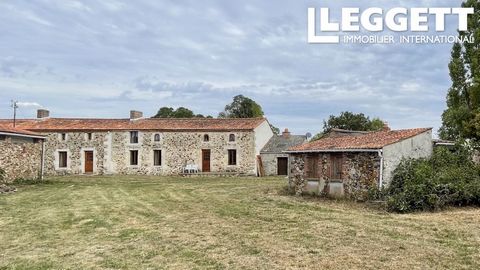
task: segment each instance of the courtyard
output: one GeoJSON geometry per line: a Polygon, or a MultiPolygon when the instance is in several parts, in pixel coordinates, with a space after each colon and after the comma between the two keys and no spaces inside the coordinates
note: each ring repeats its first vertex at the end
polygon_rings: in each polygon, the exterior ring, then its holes
{"type": "Polygon", "coordinates": [[[137,176],[73,176],[48,178],[48,184],[19,186],[16,193],[0,196],[0,269],[284,269],[288,268],[341,269],[413,268],[422,269],[480,269],[480,209],[473,208],[453,209],[438,213],[393,214],[367,207],[363,204],[314,198],[298,198],[285,195],[286,179],[278,177],[262,178],[200,178],[137,176]]]}

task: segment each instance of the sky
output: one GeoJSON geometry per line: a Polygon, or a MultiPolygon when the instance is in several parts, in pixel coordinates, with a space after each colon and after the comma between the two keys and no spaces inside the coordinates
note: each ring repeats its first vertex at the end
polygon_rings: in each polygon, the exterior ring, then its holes
{"type": "MultiPolygon", "coordinates": [[[[324,119],[333,114],[350,111],[386,120],[392,128],[434,127],[435,132],[441,124],[441,114],[445,108],[446,93],[451,84],[448,72],[451,44],[307,44],[307,7],[330,7],[333,19],[338,19],[340,7],[383,7],[460,7],[461,1],[440,0],[436,1],[278,1],[219,1],[146,0],[126,1],[114,0],[89,1],[44,0],[28,1],[0,1],[0,118],[12,118],[11,99],[20,101],[19,118],[33,118],[38,107],[49,109],[52,117],[78,117],[127,118],[131,109],[143,111],[145,116],[152,116],[162,106],[191,108],[195,113],[216,116],[235,95],[242,94],[256,100],[261,106],[270,122],[281,129],[288,128],[295,134],[316,133],[322,129],[324,119]]],[[[455,35],[457,26],[456,21],[448,20],[445,34],[455,35]]]]}

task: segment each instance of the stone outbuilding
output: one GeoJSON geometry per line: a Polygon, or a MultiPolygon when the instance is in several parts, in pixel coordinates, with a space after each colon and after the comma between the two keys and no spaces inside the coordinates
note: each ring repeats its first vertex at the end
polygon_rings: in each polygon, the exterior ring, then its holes
{"type": "Polygon", "coordinates": [[[288,154],[283,152],[292,147],[305,143],[307,140],[307,135],[292,135],[287,128],[280,135],[274,135],[262,149],[260,152],[261,160],[264,170],[265,175],[288,175],[288,154]]]}
{"type": "Polygon", "coordinates": [[[35,179],[42,178],[43,172],[44,159],[43,158],[45,137],[37,133],[32,132],[11,127],[10,125],[0,125],[0,168],[5,171],[4,182],[10,182],[16,179],[35,179]]]}
{"type": "MultiPolygon", "coordinates": [[[[186,172],[217,174],[221,173],[257,175],[257,157],[261,150],[274,134],[266,118],[232,119],[187,118],[183,119],[163,118],[144,118],[140,111],[130,111],[130,118],[116,119],[72,118],[52,118],[48,110],[38,110],[36,119],[17,119],[17,126],[22,129],[41,134],[46,137],[45,150],[45,174],[50,175],[81,174],[133,174],[164,175],[181,174],[186,172]]],[[[0,120],[0,124],[10,123],[12,120],[0,120]]]]}
{"type": "Polygon", "coordinates": [[[376,132],[369,132],[361,134],[356,133],[352,136],[327,136],[321,139],[291,148],[286,151],[289,155],[290,169],[289,180],[290,186],[297,190],[338,197],[347,197],[360,200],[365,199],[366,194],[369,189],[389,185],[394,170],[403,158],[419,158],[431,156],[433,150],[432,141],[432,128],[418,128],[416,129],[392,130],[388,129],[376,132]]]}

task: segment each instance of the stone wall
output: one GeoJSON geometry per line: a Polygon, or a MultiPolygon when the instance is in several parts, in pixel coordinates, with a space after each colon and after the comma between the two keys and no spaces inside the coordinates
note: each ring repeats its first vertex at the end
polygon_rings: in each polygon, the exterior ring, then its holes
{"type": "Polygon", "coordinates": [[[89,140],[86,132],[67,132],[65,140],[62,140],[62,133],[46,133],[45,156],[45,174],[52,175],[81,174],[85,172],[85,164],[84,151],[93,151],[94,157],[93,172],[96,174],[102,174],[106,172],[105,163],[105,152],[107,141],[107,132],[92,132],[92,140],[89,140]],[[59,168],[59,151],[66,151],[68,156],[66,168],[59,168]]]}
{"type": "Polygon", "coordinates": [[[82,132],[73,132],[67,133],[67,139],[63,141],[60,133],[52,133],[48,134],[46,150],[46,173],[50,175],[84,173],[84,150],[94,151],[94,173],[99,174],[103,173],[169,175],[181,173],[186,164],[196,164],[200,170],[202,166],[202,149],[211,149],[211,172],[235,172],[245,174],[256,174],[256,169],[255,137],[253,132],[175,132],[139,131],[139,141],[135,144],[130,143],[130,131],[119,131],[117,132],[94,132],[92,140],[88,140],[86,133],[82,132]],[[67,169],[58,168],[58,151],[67,151],[69,155],[67,169]],[[228,165],[228,149],[235,149],[237,153],[237,165],[228,165]],[[154,150],[162,150],[162,166],[154,166],[154,150]],[[130,150],[139,150],[138,165],[130,165],[130,150]],[[235,142],[229,142],[229,134],[235,134],[235,142]],[[154,141],[155,134],[160,134],[160,142],[154,141]],[[210,137],[208,142],[203,141],[206,133],[210,137]]]}
{"type": "Polygon", "coordinates": [[[383,173],[383,185],[387,186],[390,184],[393,172],[404,158],[425,158],[431,156],[433,151],[432,136],[432,132],[430,129],[429,131],[419,134],[415,136],[390,145],[388,145],[383,148],[383,155],[384,159],[383,166],[384,166],[383,173]]]}
{"type": "Polygon", "coordinates": [[[1,140],[0,141],[0,168],[4,169],[6,173],[5,177],[6,183],[19,178],[26,179],[35,179],[39,177],[41,172],[42,146],[41,141],[34,141],[34,139],[29,138],[8,136],[1,140]]]}
{"type": "Polygon", "coordinates": [[[294,170],[298,170],[299,166],[303,169],[303,176],[308,182],[309,192],[335,197],[345,197],[357,200],[364,200],[368,190],[373,187],[378,187],[378,183],[380,174],[380,158],[376,152],[353,152],[349,153],[334,154],[342,156],[342,164],[341,171],[342,179],[331,179],[331,153],[297,154],[291,154],[290,161],[290,172],[289,179],[291,187],[296,180],[294,178],[294,170]],[[306,170],[308,165],[307,156],[314,156],[318,157],[317,170],[317,177],[311,178],[307,177],[306,170]],[[315,181],[319,182],[315,186],[311,183],[315,181]],[[297,165],[302,163],[302,166],[297,165]]]}
{"type": "Polygon", "coordinates": [[[278,157],[287,157],[288,159],[288,154],[274,153],[262,153],[261,156],[264,169],[267,176],[276,175],[278,174],[278,169],[277,171],[278,165],[278,157]]]}

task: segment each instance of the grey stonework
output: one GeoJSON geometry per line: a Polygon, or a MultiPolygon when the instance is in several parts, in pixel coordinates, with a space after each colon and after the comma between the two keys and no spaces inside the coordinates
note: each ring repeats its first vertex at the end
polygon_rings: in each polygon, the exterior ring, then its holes
{"type": "Polygon", "coordinates": [[[41,141],[38,141],[31,138],[26,138],[10,137],[8,136],[0,141],[0,168],[4,169],[6,174],[5,177],[6,183],[16,179],[35,179],[41,176],[41,167],[42,145],[41,141]]]}
{"type": "Polygon", "coordinates": [[[46,174],[51,175],[74,174],[84,174],[84,151],[94,151],[94,164],[93,169],[95,174],[134,174],[167,175],[181,173],[186,164],[194,164],[202,169],[202,149],[211,149],[210,172],[233,172],[252,175],[256,173],[255,159],[256,155],[255,135],[254,131],[236,132],[175,132],[139,131],[139,143],[130,143],[130,131],[116,131],[114,132],[92,132],[92,140],[88,140],[87,132],[66,132],[66,141],[62,140],[61,132],[47,134],[45,161],[46,174]],[[67,151],[68,155],[67,168],[59,168],[58,151],[67,151]],[[235,149],[237,153],[237,165],[228,165],[228,149],[235,149]],[[162,166],[154,166],[154,150],[161,150],[162,158],[162,166]],[[130,165],[130,150],[138,150],[138,165],[130,165]],[[235,134],[235,142],[229,141],[229,134],[235,134]],[[160,142],[154,141],[155,134],[160,134],[160,142]],[[209,137],[209,142],[203,141],[206,133],[209,137]]]}

